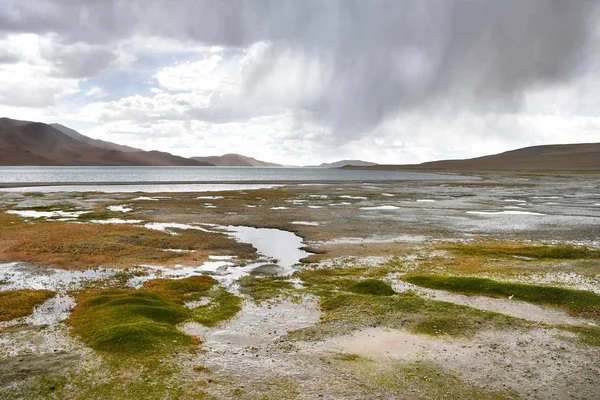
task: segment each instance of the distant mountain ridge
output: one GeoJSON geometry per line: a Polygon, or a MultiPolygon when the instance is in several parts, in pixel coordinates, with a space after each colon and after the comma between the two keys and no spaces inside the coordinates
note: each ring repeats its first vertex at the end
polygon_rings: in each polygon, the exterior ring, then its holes
{"type": "Polygon", "coordinates": [[[231,153],[220,156],[196,157],[190,158],[197,161],[206,162],[212,164],[216,166],[237,166],[260,167],[279,167],[282,165],[258,160],[254,158],[245,156],[238,154],[231,153]]]}
{"type": "Polygon", "coordinates": [[[370,166],[374,166],[379,165],[375,163],[359,160],[342,160],[338,161],[329,163],[323,163],[317,166],[313,166],[313,167],[324,168],[339,168],[347,166],[354,166],[359,167],[370,166]]]}
{"type": "Polygon", "coordinates": [[[70,137],[87,144],[98,147],[109,149],[117,150],[125,152],[140,152],[144,150],[132,147],[109,142],[97,139],[93,139],[84,135],[83,135],[76,131],[63,125],[55,123],[49,124],[49,125],[59,130],[63,133],[70,137]]]}
{"type": "Polygon", "coordinates": [[[96,143],[95,140],[84,136],[75,131],[68,135],[56,127],[48,124],[36,122],[12,120],[7,118],[0,118],[0,165],[9,165],[22,166],[31,165],[42,166],[59,165],[104,166],[213,166],[211,164],[173,155],[165,152],[153,151],[149,152],[131,148],[126,152],[114,148],[120,146],[109,142],[99,141],[101,146],[90,145],[89,143],[96,143]],[[85,140],[78,140],[81,136],[85,140]],[[112,144],[112,148],[106,148],[112,144]]]}
{"type": "Polygon", "coordinates": [[[571,171],[584,170],[593,171],[600,170],[600,143],[583,143],[581,144],[567,144],[545,145],[526,147],[497,154],[469,159],[457,160],[446,160],[427,162],[420,164],[394,165],[380,165],[369,167],[344,167],[349,169],[356,168],[361,168],[379,170],[445,170],[468,171],[503,170],[532,170],[547,171],[556,170],[571,171]]]}

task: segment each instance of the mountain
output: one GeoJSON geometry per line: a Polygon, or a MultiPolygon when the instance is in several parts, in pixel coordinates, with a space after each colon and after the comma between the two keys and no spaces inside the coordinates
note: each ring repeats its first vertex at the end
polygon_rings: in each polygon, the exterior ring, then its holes
{"type": "Polygon", "coordinates": [[[190,158],[197,161],[206,162],[218,166],[237,166],[260,167],[277,167],[281,166],[281,165],[258,160],[254,158],[236,154],[231,153],[220,156],[196,157],[190,158]]]}
{"type": "Polygon", "coordinates": [[[97,139],[93,139],[89,137],[85,136],[74,130],[70,128],[64,126],[60,124],[53,123],[49,125],[59,130],[66,135],[79,141],[93,146],[109,149],[118,150],[125,152],[139,152],[143,150],[127,146],[109,142],[97,139]]]}
{"type": "Polygon", "coordinates": [[[141,150],[128,152],[91,145],[67,135],[55,127],[44,123],[12,120],[5,118],[0,118],[0,165],[65,165],[98,166],[205,166],[209,164],[157,151],[146,152],[141,150]]]}
{"type": "Polygon", "coordinates": [[[336,162],[328,163],[323,163],[315,167],[322,168],[339,168],[347,166],[363,167],[370,166],[377,166],[378,164],[371,162],[364,161],[358,160],[341,160],[336,162]]]}
{"type": "Polygon", "coordinates": [[[600,143],[585,143],[581,144],[565,144],[533,146],[481,157],[461,160],[445,160],[406,165],[380,165],[373,167],[367,167],[368,169],[387,170],[408,169],[419,170],[455,170],[459,171],[498,170],[581,170],[600,170],[600,143]]]}

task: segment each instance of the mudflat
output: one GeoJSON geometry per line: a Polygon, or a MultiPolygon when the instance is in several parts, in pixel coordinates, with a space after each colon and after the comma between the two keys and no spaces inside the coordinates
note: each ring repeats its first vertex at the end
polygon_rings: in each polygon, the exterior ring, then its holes
{"type": "Polygon", "coordinates": [[[471,399],[558,398],[595,399],[600,382],[600,182],[591,174],[472,174],[452,181],[286,182],[271,188],[203,192],[127,193],[78,192],[76,184],[66,192],[3,192],[0,196],[0,294],[20,296],[19,310],[0,310],[11,318],[0,323],[0,398],[83,398],[330,399],[471,399]]]}

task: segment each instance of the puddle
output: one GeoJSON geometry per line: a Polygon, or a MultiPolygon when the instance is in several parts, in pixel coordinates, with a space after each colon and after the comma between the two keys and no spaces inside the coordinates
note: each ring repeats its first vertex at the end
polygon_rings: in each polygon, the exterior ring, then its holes
{"type": "Polygon", "coordinates": [[[313,299],[308,298],[300,303],[285,300],[275,304],[267,304],[257,305],[251,302],[246,302],[243,308],[235,318],[217,329],[205,327],[196,323],[187,323],[183,325],[182,330],[187,333],[203,339],[204,346],[212,351],[216,351],[249,346],[261,347],[273,342],[291,331],[314,325],[318,322],[321,314],[317,302],[313,299]]]}
{"type": "Polygon", "coordinates": [[[220,199],[224,199],[224,196],[199,196],[195,198],[197,199],[214,200],[220,199]]]}
{"type": "Polygon", "coordinates": [[[480,215],[526,215],[543,216],[547,214],[525,211],[520,211],[512,210],[510,211],[466,211],[467,214],[480,215]]]}
{"type": "Polygon", "coordinates": [[[342,195],[338,197],[340,198],[351,199],[366,200],[369,198],[362,196],[360,196],[342,195]]]}
{"type": "Polygon", "coordinates": [[[140,197],[135,198],[131,199],[134,201],[157,201],[161,200],[159,198],[151,197],[142,196],[140,197]]]}
{"type": "Polygon", "coordinates": [[[375,236],[366,238],[348,237],[343,237],[330,240],[322,243],[325,244],[347,244],[370,243],[381,243],[404,242],[422,242],[428,239],[423,235],[413,235],[405,234],[407,235],[383,236],[375,236]]]}
{"type": "Polygon", "coordinates": [[[396,196],[393,194],[387,193],[383,193],[380,195],[387,197],[392,197],[396,196]]]}
{"type": "Polygon", "coordinates": [[[81,215],[89,211],[45,211],[23,210],[9,210],[5,213],[18,215],[23,218],[36,218],[34,219],[43,218],[53,218],[57,217],[70,218],[76,218],[81,215]]]}
{"type": "Polygon", "coordinates": [[[303,221],[292,221],[291,224],[298,225],[315,226],[321,225],[320,224],[319,222],[303,221]]]}
{"type": "Polygon", "coordinates": [[[317,343],[298,343],[300,348],[313,352],[320,352],[325,351],[339,353],[356,354],[367,357],[378,356],[399,358],[406,359],[412,359],[422,354],[426,350],[439,347],[443,341],[439,339],[435,339],[420,335],[412,334],[404,331],[385,328],[366,328],[352,333],[348,335],[333,337],[317,343]]]}
{"type": "Polygon", "coordinates": [[[194,225],[178,223],[167,223],[152,222],[144,224],[144,227],[148,229],[160,231],[176,236],[177,232],[173,231],[173,229],[186,230],[199,230],[204,232],[208,232],[212,233],[214,231],[194,225]]]}
{"type": "Polygon", "coordinates": [[[127,220],[116,218],[109,218],[111,219],[99,220],[92,220],[88,221],[91,223],[100,224],[137,224],[145,222],[142,220],[127,220]]]}
{"type": "Polygon", "coordinates": [[[129,212],[133,210],[130,205],[124,204],[126,205],[112,205],[105,207],[108,209],[107,210],[115,212],[125,212],[123,213],[129,212]]]}
{"type": "Polygon", "coordinates": [[[430,199],[417,199],[416,202],[421,203],[429,203],[436,202],[436,200],[430,199]]]}
{"type": "Polygon", "coordinates": [[[14,262],[10,263],[0,264],[0,281],[4,282],[0,287],[1,290],[41,289],[52,290],[60,293],[64,293],[68,290],[75,290],[81,288],[89,281],[110,279],[119,270],[100,269],[91,269],[80,271],[73,271],[35,267],[24,264],[14,262]]]}
{"type": "Polygon", "coordinates": [[[269,209],[274,210],[285,210],[289,208],[285,207],[272,207],[269,209]]]}
{"type": "Polygon", "coordinates": [[[319,209],[323,208],[323,206],[319,206],[309,205],[308,208],[315,209],[319,209]]]}
{"type": "Polygon", "coordinates": [[[58,294],[58,295],[49,299],[42,304],[36,307],[31,315],[24,317],[2,322],[0,323],[0,327],[6,327],[20,324],[37,325],[51,325],[66,320],[69,316],[71,311],[75,306],[75,300],[72,296],[58,294]]]}
{"type": "Polygon", "coordinates": [[[303,245],[302,238],[291,232],[275,229],[246,227],[244,226],[228,226],[226,228],[238,241],[251,244],[257,249],[258,253],[264,255],[273,262],[277,260],[276,264],[289,269],[294,265],[299,263],[299,260],[312,254],[300,249],[303,245]]]}
{"type": "Polygon", "coordinates": [[[396,206],[386,205],[382,205],[384,206],[363,207],[359,208],[362,210],[395,210],[400,208],[396,206]]]}
{"type": "Polygon", "coordinates": [[[236,258],[236,256],[231,256],[225,255],[221,256],[211,255],[210,254],[209,259],[214,260],[221,260],[219,261],[227,260],[231,260],[236,258]]]}

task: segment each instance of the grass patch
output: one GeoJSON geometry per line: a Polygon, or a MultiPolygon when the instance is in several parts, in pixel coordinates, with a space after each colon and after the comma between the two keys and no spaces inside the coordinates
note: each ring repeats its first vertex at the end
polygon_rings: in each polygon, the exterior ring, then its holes
{"type": "Polygon", "coordinates": [[[600,296],[592,292],[546,286],[499,282],[489,279],[469,277],[453,277],[433,275],[410,275],[403,278],[407,282],[424,287],[449,291],[458,293],[482,295],[494,297],[507,297],[511,296],[515,299],[538,304],[549,305],[564,308],[572,315],[594,318],[600,317],[600,296]]]}
{"type": "Polygon", "coordinates": [[[109,268],[122,268],[143,263],[154,264],[159,263],[163,264],[176,263],[183,264],[204,261],[209,255],[222,252],[244,258],[255,258],[255,251],[250,244],[238,243],[232,238],[220,233],[203,232],[198,230],[184,230],[175,236],[141,227],[126,225],[77,224],[57,221],[41,221],[34,223],[19,223],[13,218],[0,218],[0,261],[23,261],[69,269],[80,269],[95,268],[100,265],[109,268]],[[166,251],[162,249],[173,249],[196,250],[191,253],[179,253],[166,251]]]}
{"type": "Polygon", "coordinates": [[[349,353],[339,353],[334,355],[333,356],[334,359],[340,361],[357,361],[362,359],[361,355],[349,353]]]}
{"type": "Polygon", "coordinates": [[[131,355],[161,352],[172,348],[193,345],[195,340],[177,330],[176,325],[187,320],[193,319],[207,326],[213,326],[224,320],[231,318],[241,309],[241,299],[231,294],[221,287],[216,286],[218,282],[211,277],[200,275],[177,280],[157,279],[147,282],[142,290],[115,290],[93,291],[82,294],[78,299],[77,306],[73,312],[70,321],[75,331],[87,345],[96,350],[111,353],[125,353],[131,355]],[[207,305],[191,309],[184,306],[184,302],[196,300],[204,296],[210,296],[212,301],[207,305]]]}
{"type": "Polygon", "coordinates": [[[192,310],[192,319],[197,322],[209,327],[215,326],[222,322],[231,318],[237,314],[241,310],[242,300],[241,298],[228,292],[223,287],[217,287],[211,292],[212,302],[207,305],[199,306],[192,310]]]}
{"type": "Polygon", "coordinates": [[[29,380],[23,385],[19,387],[8,387],[0,390],[0,398],[7,400],[32,399],[62,399],[67,380],[64,376],[56,375],[43,375],[45,376],[36,377],[29,380]]]}
{"type": "Polygon", "coordinates": [[[383,296],[388,296],[392,295],[396,293],[389,284],[380,280],[372,279],[367,279],[359,282],[349,287],[349,291],[356,293],[361,294],[383,296]]]}
{"type": "Polygon", "coordinates": [[[495,258],[515,257],[515,256],[531,258],[539,260],[552,259],[596,259],[600,258],[600,251],[585,246],[565,245],[531,245],[516,243],[479,242],[471,244],[454,244],[443,248],[459,255],[495,258]]]}
{"type": "Polygon", "coordinates": [[[106,291],[88,292],[80,297],[70,319],[75,332],[79,335],[86,344],[97,351],[135,355],[161,351],[181,346],[190,346],[194,343],[194,339],[177,330],[175,326],[188,318],[189,312],[182,306],[167,300],[155,293],[145,290],[112,290],[106,291]]]}
{"type": "Polygon", "coordinates": [[[197,300],[201,297],[209,294],[210,289],[218,283],[214,278],[206,275],[199,275],[197,276],[191,276],[187,278],[178,280],[160,279],[155,279],[147,282],[144,286],[147,289],[162,296],[162,297],[180,304],[186,301],[190,301],[197,300]]]}
{"type": "Polygon", "coordinates": [[[360,383],[366,387],[368,393],[385,393],[385,398],[420,399],[459,399],[469,400],[473,399],[490,400],[512,399],[519,398],[515,393],[490,391],[465,381],[458,376],[442,369],[431,361],[418,361],[414,362],[374,363],[370,362],[346,364],[360,383]]]}
{"type": "Polygon", "coordinates": [[[245,276],[238,281],[240,288],[240,292],[249,296],[257,303],[278,297],[294,288],[294,286],[287,277],[280,277],[276,276],[270,277],[263,277],[245,276]]]}
{"type": "Polygon", "coordinates": [[[8,321],[17,318],[24,317],[31,314],[34,308],[55,295],[55,292],[47,290],[33,290],[25,289],[23,290],[16,290],[0,292],[0,321],[8,321]]]}
{"type": "Polygon", "coordinates": [[[302,280],[305,287],[302,291],[325,298],[330,297],[341,291],[349,291],[352,286],[359,282],[360,278],[379,278],[387,275],[390,271],[389,266],[380,266],[376,267],[368,266],[349,266],[345,264],[336,264],[330,267],[320,268],[307,267],[296,272],[293,276],[298,277],[302,280]]]}
{"type": "Polygon", "coordinates": [[[585,345],[589,346],[600,347],[600,327],[594,326],[582,326],[566,325],[562,325],[558,327],[563,330],[571,332],[577,335],[575,340],[579,343],[585,345]]]}
{"type": "Polygon", "coordinates": [[[414,333],[437,336],[441,335],[458,336],[470,336],[484,329],[502,329],[527,327],[531,325],[526,321],[502,314],[475,309],[470,307],[447,302],[422,298],[411,292],[406,292],[392,296],[378,296],[354,294],[340,294],[321,300],[321,308],[324,312],[320,322],[312,327],[304,328],[289,334],[290,339],[310,340],[350,333],[355,330],[367,327],[386,327],[394,329],[404,329],[414,333]]]}

